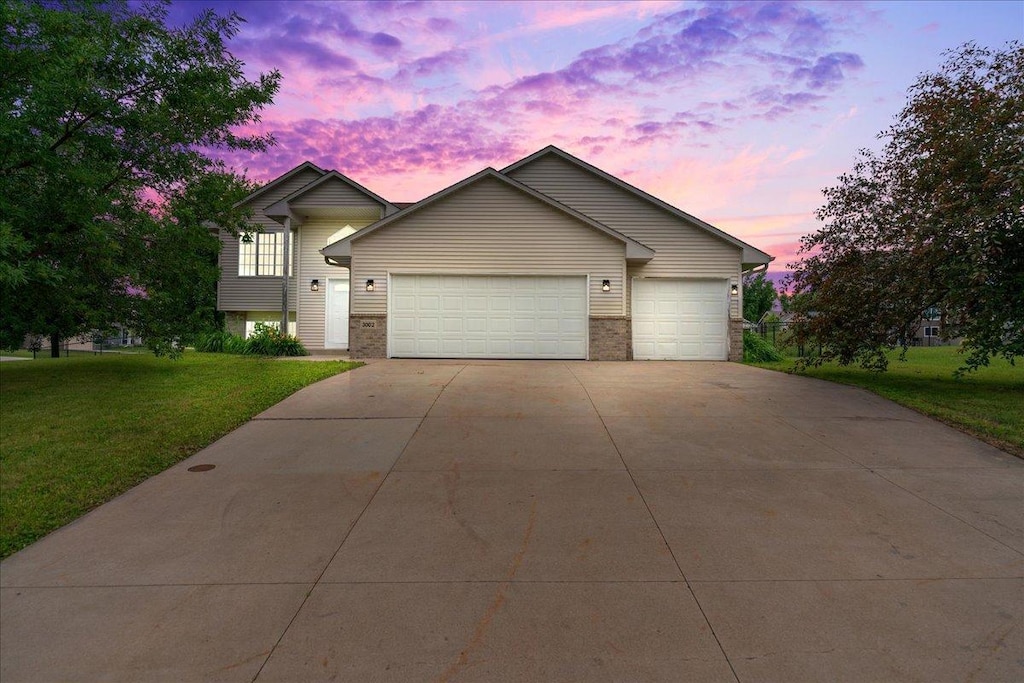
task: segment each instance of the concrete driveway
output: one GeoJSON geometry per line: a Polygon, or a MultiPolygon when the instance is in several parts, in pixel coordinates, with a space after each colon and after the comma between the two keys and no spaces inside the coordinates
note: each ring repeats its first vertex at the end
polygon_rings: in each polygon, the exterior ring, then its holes
{"type": "Polygon", "coordinates": [[[51,681],[687,681],[1007,681],[1024,679],[1024,462],[861,390],[724,363],[390,362],[375,363],[305,389],[191,458],[9,559],[0,568],[0,679],[51,681]]]}

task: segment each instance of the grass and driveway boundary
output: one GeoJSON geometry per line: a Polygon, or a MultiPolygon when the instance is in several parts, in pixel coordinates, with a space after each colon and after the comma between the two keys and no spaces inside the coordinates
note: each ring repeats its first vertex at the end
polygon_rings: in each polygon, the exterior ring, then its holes
{"type": "Polygon", "coordinates": [[[360,365],[339,360],[313,362],[190,352],[177,361],[148,354],[102,355],[82,354],[58,359],[42,358],[31,362],[0,362],[0,557],[7,556],[198,451],[301,388],[360,365]]]}
{"type": "MultiPolygon", "coordinates": [[[[1003,359],[993,359],[990,365],[956,379],[952,373],[963,364],[963,357],[954,346],[938,347],[915,347],[908,349],[906,360],[900,360],[898,351],[891,355],[888,372],[868,371],[856,366],[842,366],[830,364],[808,369],[798,374],[863,388],[970,434],[1019,457],[1024,457],[1024,364],[1011,365],[1003,359]]],[[[778,363],[749,363],[758,367],[794,373],[797,358],[787,357],[778,363]]]]}

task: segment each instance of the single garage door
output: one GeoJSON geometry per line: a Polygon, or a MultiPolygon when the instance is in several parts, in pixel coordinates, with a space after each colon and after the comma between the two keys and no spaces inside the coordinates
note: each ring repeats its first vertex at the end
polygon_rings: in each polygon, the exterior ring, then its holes
{"type": "Polygon", "coordinates": [[[585,359],[588,352],[587,277],[420,275],[391,275],[388,330],[391,357],[478,358],[536,358],[585,359]]]}
{"type": "Polygon", "coordinates": [[[729,304],[728,283],[724,280],[680,280],[649,278],[637,278],[632,282],[632,322],[634,358],[654,360],[728,360],[728,308],[729,304]]]}

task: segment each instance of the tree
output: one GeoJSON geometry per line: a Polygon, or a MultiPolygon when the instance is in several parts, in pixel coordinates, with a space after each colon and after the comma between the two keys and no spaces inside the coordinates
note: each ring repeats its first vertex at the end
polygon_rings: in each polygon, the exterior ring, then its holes
{"type": "Polygon", "coordinates": [[[820,343],[823,353],[812,362],[836,361],[881,370],[887,367],[886,350],[909,346],[923,312],[933,306],[943,312],[945,337],[962,337],[966,357],[961,371],[976,369],[998,355],[1011,361],[1024,354],[1024,109],[1024,47],[1014,41],[998,51],[969,43],[949,52],[939,72],[922,74],[910,89],[907,102],[892,126],[878,136],[884,143],[879,154],[863,149],[852,171],[839,177],[837,185],[824,190],[825,203],[816,213],[825,226],[802,240],[800,261],[792,265],[791,287],[799,316],[794,331],[798,343],[820,343]]]}
{"type": "Polygon", "coordinates": [[[759,272],[755,274],[747,274],[743,280],[743,319],[757,323],[765,313],[771,310],[777,297],[777,293],[772,282],[767,279],[764,272],[759,272]]]}
{"type": "Polygon", "coordinates": [[[167,2],[130,7],[123,1],[70,0],[64,3],[5,0],[0,6],[5,28],[0,42],[0,345],[16,346],[31,332],[47,334],[55,351],[60,339],[121,324],[132,327],[156,352],[177,351],[186,338],[212,321],[218,241],[208,227],[211,221],[233,231],[242,225],[246,215],[230,207],[249,190],[249,183],[209,155],[219,150],[264,151],[273,141],[270,136],[236,132],[259,120],[259,110],[272,102],[281,76],[275,71],[247,81],[242,64],[227,51],[224,42],[236,34],[242,18],[207,11],[182,28],[167,27],[167,2]]]}

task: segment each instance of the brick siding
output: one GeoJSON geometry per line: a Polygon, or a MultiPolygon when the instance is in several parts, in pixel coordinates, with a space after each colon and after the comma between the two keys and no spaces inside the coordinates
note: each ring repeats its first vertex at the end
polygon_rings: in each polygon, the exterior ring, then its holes
{"type": "Polygon", "coordinates": [[[627,317],[590,317],[589,324],[590,347],[589,352],[590,360],[599,361],[623,361],[632,359],[631,320],[627,317]]]}
{"type": "Polygon", "coordinates": [[[386,358],[387,352],[386,315],[381,314],[375,315],[351,315],[349,321],[349,353],[352,358],[386,358]]]}
{"type": "Polygon", "coordinates": [[[734,319],[729,321],[729,345],[728,360],[731,362],[742,362],[743,358],[743,320],[739,319],[734,319]]]}

